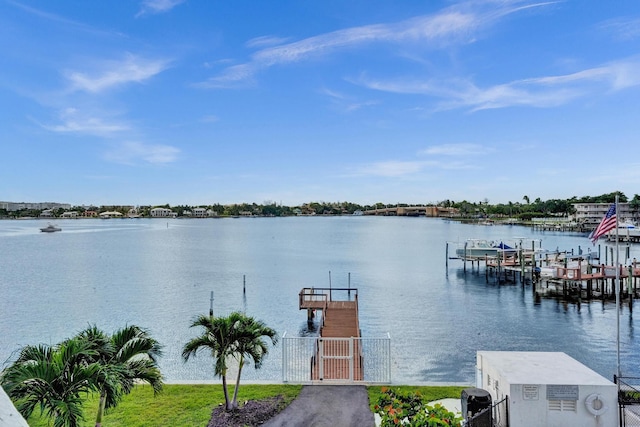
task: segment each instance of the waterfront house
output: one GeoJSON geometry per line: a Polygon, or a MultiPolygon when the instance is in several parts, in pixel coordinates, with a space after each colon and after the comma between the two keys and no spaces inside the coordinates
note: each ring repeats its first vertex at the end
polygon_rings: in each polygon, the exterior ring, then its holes
{"type": "Polygon", "coordinates": [[[99,214],[100,218],[103,219],[118,218],[122,217],[122,213],[115,211],[107,211],[99,214]]]}
{"type": "Polygon", "coordinates": [[[176,213],[170,209],[157,207],[150,210],[150,216],[153,218],[174,218],[178,215],[176,213]]]}
{"type": "Polygon", "coordinates": [[[70,219],[70,218],[73,219],[78,218],[78,212],[76,211],[66,211],[61,214],[61,218],[70,219]]]}
{"type": "Polygon", "coordinates": [[[206,208],[196,207],[198,208],[193,208],[192,213],[192,217],[197,218],[205,218],[209,215],[207,215],[207,210],[206,208]]]}

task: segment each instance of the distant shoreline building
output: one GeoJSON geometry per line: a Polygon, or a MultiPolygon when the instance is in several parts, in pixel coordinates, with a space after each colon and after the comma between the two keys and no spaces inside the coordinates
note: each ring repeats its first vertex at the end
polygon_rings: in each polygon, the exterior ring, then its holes
{"type": "MultiPolygon", "coordinates": [[[[575,221],[580,224],[594,228],[598,225],[611,206],[611,203],[577,203],[573,205],[575,212],[575,221]]],[[[617,216],[619,222],[632,222],[634,219],[634,214],[629,203],[618,203],[618,209],[617,216]]]]}
{"type": "Polygon", "coordinates": [[[0,209],[4,209],[9,212],[23,210],[28,209],[45,211],[46,210],[52,210],[61,208],[65,210],[70,210],[71,206],[70,204],[51,202],[30,203],[24,202],[12,202],[0,201],[0,209]]]}
{"type": "Polygon", "coordinates": [[[167,208],[163,208],[157,207],[159,208],[154,208],[150,210],[150,216],[153,218],[173,218],[177,217],[177,213],[167,208]]]}

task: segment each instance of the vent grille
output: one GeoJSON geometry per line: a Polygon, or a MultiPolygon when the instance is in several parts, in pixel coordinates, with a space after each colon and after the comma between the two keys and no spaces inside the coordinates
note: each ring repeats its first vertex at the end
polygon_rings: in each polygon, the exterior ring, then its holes
{"type": "Polygon", "coordinates": [[[573,400],[548,400],[548,411],[569,411],[576,412],[577,408],[577,401],[573,400]]]}

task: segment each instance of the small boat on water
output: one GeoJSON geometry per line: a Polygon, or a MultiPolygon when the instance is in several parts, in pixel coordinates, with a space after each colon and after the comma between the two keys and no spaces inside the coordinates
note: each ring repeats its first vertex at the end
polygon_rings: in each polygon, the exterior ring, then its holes
{"type": "Polygon", "coordinates": [[[500,252],[506,252],[504,251],[514,250],[514,248],[501,241],[497,242],[483,239],[468,239],[463,246],[456,249],[456,256],[460,258],[467,259],[477,258],[494,257],[500,252]]]}
{"type": "Polygon", "coordinates": [[[46,227],[40,228],[41,232],[49,233],[61,231],[61,228],[58,227],[52,224],[48,224],[48,226],[46,227]]]}

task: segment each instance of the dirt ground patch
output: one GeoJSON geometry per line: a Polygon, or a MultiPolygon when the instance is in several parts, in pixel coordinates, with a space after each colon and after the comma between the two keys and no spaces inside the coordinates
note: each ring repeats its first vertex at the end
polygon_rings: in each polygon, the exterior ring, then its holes
{"type": "Polygon", "coordinates": [[[229,427],[260,426],[280,412],[286,407],[285,399],[281,396],[254,401],[248,401],[237,409],[233,411],[226,411],[223,405],[219,406],[212,411],[212,415],[208,427],[229,427]]]}

